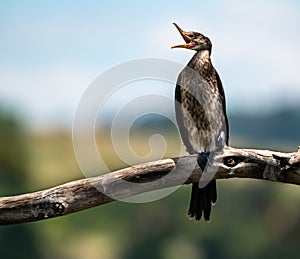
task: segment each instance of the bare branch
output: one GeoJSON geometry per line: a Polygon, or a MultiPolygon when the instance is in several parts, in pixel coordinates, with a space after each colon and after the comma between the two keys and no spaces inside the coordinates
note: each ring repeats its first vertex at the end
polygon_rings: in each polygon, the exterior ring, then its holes
{"type": "MultiPolygon", "coordinates": [[[[61,216],[129,197],[142,193],[179,185],[198,182],[202,174],[196,162],[197,158],[196,155],[161,160],[134,166],[107,174],[96,177],[79,180],[71,182],[45,190],[32,193],[15,196],[0,198],[0,225],[14,224],[35,221],[61,216]]],[[[209,165],[204,174],[210,178],[222,179],[233,178],[254,178],[293,184],[300,185],[300,146],[297,152],[293,153],[283,153],[264,150],[238,149],[230,147],[225,147],[222,153],[216,153],[214,159],[213,163],[209,165]]]]}

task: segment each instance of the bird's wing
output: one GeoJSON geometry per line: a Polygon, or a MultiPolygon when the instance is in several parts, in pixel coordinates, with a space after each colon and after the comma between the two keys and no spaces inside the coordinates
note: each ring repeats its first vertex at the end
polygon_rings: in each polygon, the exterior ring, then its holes
{"type": "Polygon", "coordinates": [[[175,110],[177,123],[181,137],[182,141],[186,148],[186,151],[190,154],[196,153],[196,150],[193,148],[189,139],[189,135],[187,129],[184,124],[185,124],[185,118],[182,107],[182,97],[181,78],[181,74],[179,74],[179,75],[176,86],[175,93],[175,110]]]}
{"type": "Polygon", "coordinates": [[[226,101],[224,89],[222,83],[222,82],[218,73],[216,71],[216,76],[217,84],[221,99],[222,99],[223,111],[224,111],[225,121],[224,129],[223,130],[225,134],[225,142],[227,146],[229,142],[229,125],[227,116],[226,107],[226,101]]]}

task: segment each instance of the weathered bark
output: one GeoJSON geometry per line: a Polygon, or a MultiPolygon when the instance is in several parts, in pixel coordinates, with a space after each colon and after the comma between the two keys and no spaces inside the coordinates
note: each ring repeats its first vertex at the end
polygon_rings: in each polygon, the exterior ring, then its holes
{"type": "Polygon", "coordinates": [[[222,153],[216,153],[213,159],[203,175],[197,164],[197,159],[196,155],[174,158],[160,160],[131,167],[100,176],[75,181],[45,190],[32,193],[15,196],[0,198],[0,225],[14,224],[34,221],[61,216],[129,197],[137,194],[183,184],[188,184],[198,182],[200,178],[205,181],[207,175],[210,179],[213,177],[217,179],[238,178],[254,178],[293,184],[300,185],[300,146],[297,152],[293,153],[283,153],[264,150],[237,149],[230,147],[225,147],[222,153]]]}

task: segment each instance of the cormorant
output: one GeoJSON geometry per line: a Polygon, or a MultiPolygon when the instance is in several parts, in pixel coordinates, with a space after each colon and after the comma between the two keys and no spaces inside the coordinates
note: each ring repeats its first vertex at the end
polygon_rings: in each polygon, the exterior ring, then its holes
{"type": "MultiPolygon", "coordinates": [[[[221,80],[211,61],[211,57],[212,44],[209,38],[198,32],[184,32],[175,22],[174,24],[185,41],[185,44],[174,46],[171,48],[183,48],[195,50],[196,53],[179,75],[177,80],[175,94],[175,104],[176,118],[182,140],[189,154],[198,154],[198,163],[203,172],[208,162],[209,164],[215,151],[221,151],[225,145],[228,145],[229,132],[226,112],[225,95],[221,80]]],[[[206,181],[202,186],[197,183],[192,184],[192,190],[190,204],[188,212],[189,217],[199,221],[203,215],[206,221],[210,220],[211,205],[215,203],[217,199],[216,179],[210,181],[206,181]]]]}

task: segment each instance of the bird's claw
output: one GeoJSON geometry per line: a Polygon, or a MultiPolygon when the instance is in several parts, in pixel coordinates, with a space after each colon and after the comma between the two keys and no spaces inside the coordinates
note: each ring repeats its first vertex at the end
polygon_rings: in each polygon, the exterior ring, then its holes
{"type": "Polygon", "coordinates": [[[207,165],[212,165],[214,160],[214,152],[200,152],[199,154],[198,152],[197,162],[202,171],[204,171],[204,169],[205,169],[207,165]]]}

